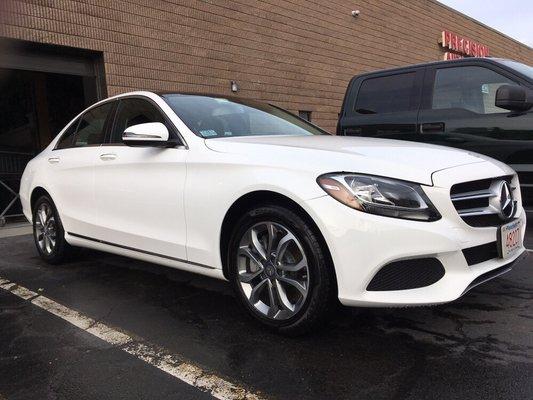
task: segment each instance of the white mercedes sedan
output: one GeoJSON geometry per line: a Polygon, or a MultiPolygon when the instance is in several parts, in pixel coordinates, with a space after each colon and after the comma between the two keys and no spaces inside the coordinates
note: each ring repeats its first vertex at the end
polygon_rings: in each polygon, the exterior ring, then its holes
{"type": "Polygon", "coordinates": [[[455,149],[400,141],[334,136],[276,106],[243,99],[192,94],[156,94],[148,92],[132,92],[107,99],[88,108],[70,122],[41,154],[29,163],[22,178],[20,192],[24,213],[33,224],[35,243],[40,256],[52,265],[64,261],[74,246],[96,249],[230,281],[238,300],[253,318],[281,333],[294,334],[305,332],[324,320],[337,300],[348,306],[408,306],[443,303],[457,299],[472,287],[509,271],[512,265],[527,254],[523,245],[526,221],[516,174],[510,167],[484,156],[455,149]]]}

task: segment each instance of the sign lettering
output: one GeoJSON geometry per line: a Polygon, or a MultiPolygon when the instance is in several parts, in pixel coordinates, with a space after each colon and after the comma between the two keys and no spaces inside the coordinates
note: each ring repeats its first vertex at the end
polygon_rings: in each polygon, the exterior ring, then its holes
{"type": "Polygon", "coordinates": [[[444,56],[444,60],[450,60],[466,57],[485,57],[489,56],[489,47],[466,38],[457,35],[449,31],[442,31],[441,45],[444,49],[451,50],[451,52],[447,51],[444,56]]]}

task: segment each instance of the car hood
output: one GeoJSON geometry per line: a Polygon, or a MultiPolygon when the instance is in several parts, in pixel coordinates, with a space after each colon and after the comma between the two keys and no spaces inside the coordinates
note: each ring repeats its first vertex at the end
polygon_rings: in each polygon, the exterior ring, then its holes
{"type": "Polygon", "coordinates": [[[312,170],[318,175],[329,172],[353,172],[385,176],[430,185],[432,181],[431,177],[434,172],[462,165],[483,162],[491,159],[475,153],[445,147],[397,140],[323,135],[325,136],[253,136],[210,139],[204,140],[209,149],[219,152],[238,154],[258,160],[263,164],[268,163],[277,166],[312,170]]]}

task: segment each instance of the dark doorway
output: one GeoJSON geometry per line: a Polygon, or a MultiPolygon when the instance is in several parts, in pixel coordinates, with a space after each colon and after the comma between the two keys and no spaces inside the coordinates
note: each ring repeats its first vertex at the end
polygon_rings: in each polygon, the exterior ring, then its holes
{"type": "Polygon", "coordinates": [[[22,217],[21,210],[17,197],[21,175],[28,161],[48,145],[51,141],[70,120],[87,106],[103,97],[102,78],[98,75],[100,58],[82,51],[80,55],[73,49],[67,49],[28,43],[9,42],[7,47],[3,42],[0,51],[0,227],[4,224],[7,217],[13,218],[22,217]]]}

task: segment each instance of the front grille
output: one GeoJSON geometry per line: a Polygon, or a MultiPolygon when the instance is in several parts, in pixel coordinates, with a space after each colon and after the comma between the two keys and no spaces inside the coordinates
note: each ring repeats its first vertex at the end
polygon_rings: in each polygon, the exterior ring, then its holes
{"type": "Polygon", "coordinates": [[[421,258],[419,259],[401,260],[390,263],[381,268],[375,275],[367,287],[367,291],[387,291],[413,289],[428,286],[440,280],[445,275],[445,270],[440,261],[434,258],[421,258]]]}
{"type": "Polygon", "coordinates": [[[521,188],[522,194],[522,202],[523,206],[529,209],[533,208],[533,185],[529,186],[531,187],[526,187],[522,186],[521,188]]]}
{"type": "Polygon", "coordinates": [[[522,198],[522,205],[527,208],[533,207],[533,171],[523,171],[518,173],[518,177],[520,181],[522,198]]]}
{"type": "Polygon", "coordinates": [[[533,171],[521,171],[517,173],[521,184],[533,184],[533,171]]]}
{"type": "Polygon", "coordinates": [[[499,195],[497,188],[501,181],[504,180],[510,184],[514,200],[517,188],[513,186],[513,175],[454,184],[451,189],[450,193],[451,199],[458,213],[467,224],[474,227],[485,227],[502,225],[505,221],[500,217],[498,207],[493,202],[499,195]]]}
{"type": "Polygon", "coordinates": [[[497,243],[496,241],[476,246],[465,249],[462,251],[465,258],[469,266],[481,263],[499,257],[499,252],[497,243]]]}

